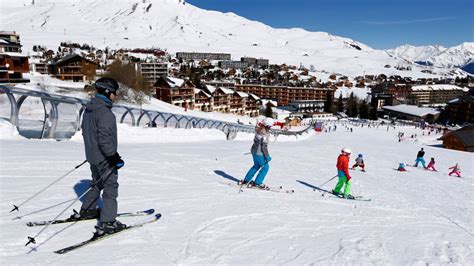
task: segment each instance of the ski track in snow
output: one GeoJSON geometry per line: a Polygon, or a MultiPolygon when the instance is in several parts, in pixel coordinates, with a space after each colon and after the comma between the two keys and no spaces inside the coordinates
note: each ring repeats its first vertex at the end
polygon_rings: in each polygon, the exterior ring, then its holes
{"type": "MultiPolygon", "coordinates": [[[[221,184],[243,178],[252,162],[248,153],[252,140],[235,141],[213,140],[188,143],[164,143],[128,142],[119,145],[119,151],[127,164],[119,172],[119,211],[129,211],[153,207],[164,216],[160,221],[64,255],[51,254],[55,250],[88,238],[93,234],[95,222],[91,221],[65,225],[53,225],[37,238],[38,245],[24,248],[28,236],[35,235],[41,228],[24,226],[27,221],[51,219],[66,206],[65,201],[74,198],[83,180],[89,180],[90,173],[87,164],[75,171],[13,214],[8,213],[13,204],[18,204],[84,160],[81,141],[55,141],[12,139],[0,140],[2,151],[0,155],[0,227],[0,258],[1,264],[95,264],[107,252],[110,264],[163,264],[168,265],[213,264],[281,264],[298,265],[359,264],[396,265],[417,264],[470,264],[473,260],[473,214],[472,183],[474,157],[472,153],[453,151],[422,144],[432,142],[433,136],[419,137],[419,141],[397,143],[396,135],[399,131],[421,135],[420,130],[407,127],[398,127],[387,132],[385,128],[354,128],[353,134],[338,126],[338,131],[318,134],[303,140],[288,142],[277,141],[270,143],[269,149],[273,158],[266,182],[270,186],[296,190],[294,194],[247,190],[239,194],[235,187],[221,184]],[[353,170],[353,193],[373,200],[369,202],[344,200],[320,196],[324,193],[313,189],[334,176],[336,159],[342,146],[350,146],[355,155],[363,152],[367,172],[353,170]],[[427,158],[436,157],[438,173],[410,167],[404,174],[394,170],[400,161],[411,163],[420,147],[425,147],[427,158]],[[463,170],[461,179],[447,176],[447,168],[459,162],[463,170]],[[20,220],[13,218],[24,215],[20,220]]],[[[134,223],[144,217],[124,217],[121,222],[134,223]]],[[[330,190],[336,183],[335,179],[320,189],[330,190]]],[[[78,202],[73,208],[81,208],[78,202]]],[[[180,138],[178,129],[175,138],[180,138]]]]}

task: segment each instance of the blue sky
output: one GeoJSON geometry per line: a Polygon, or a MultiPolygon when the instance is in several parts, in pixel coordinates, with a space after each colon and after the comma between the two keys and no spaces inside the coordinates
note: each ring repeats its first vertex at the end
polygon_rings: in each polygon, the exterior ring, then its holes
{"type": "Polygon", "coordinates": [[[346,0],[186,0],[193,5],[205,9],[226,12],[232,12],[252,20],[257,20],[275,28],[288,28],[299,27],[311,31],[322,31],[356,40],[375,48],[382,49],[393,48],[402,44],[421,45],[436,44],[448,47],[457,45],[463,42],[474,42],[474,0],[468,0],[346,0]]]}

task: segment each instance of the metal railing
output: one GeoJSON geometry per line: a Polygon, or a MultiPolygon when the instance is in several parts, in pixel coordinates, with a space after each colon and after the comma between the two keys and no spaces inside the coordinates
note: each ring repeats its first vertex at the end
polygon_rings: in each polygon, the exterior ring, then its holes
{"type": "MultiPolygon", "coordinates": [[[[24,89],[8,86],[0,85],[0,94],[4,94],[8,98],[10,105],[10,112],[9,117],[4,117],[16,126],[20,134],[26,137],[33,138],[51,138],[56,139],[69,138],[75,134],[80,128],[82,114],[89,100],[37,91],[24,89]],[[22,107],[28,97],[36,98],[41,100],[43,110],[42,119],[22,123],[20,116],[22,107]],[[62,110],[67,110],[68,114],[62,113],[62,110]],[[68,104],[68,108],[63,107],[68,104]],[[34,123],[36,127],[32,126],[34,123]]],[[[129,124],[132,126],[138,126],[176,128],[191,129],[189,128],[212,129],[221,130],[226,136],[230,140],[235,138],[238,132],[252,133],[256,131],[254,125],[246,125],[224,121],[210,119],[199,117],[152,110],[143,109],[120,105],[113,105],[112,111],[114,112],[119,122],[129,124]]],[[[306,128],[299,131],[289,131],[273,129],[269,132],[273,135],[288,135],[297,136],[308,132],[314,127],[310,125],[306,128]]]]}

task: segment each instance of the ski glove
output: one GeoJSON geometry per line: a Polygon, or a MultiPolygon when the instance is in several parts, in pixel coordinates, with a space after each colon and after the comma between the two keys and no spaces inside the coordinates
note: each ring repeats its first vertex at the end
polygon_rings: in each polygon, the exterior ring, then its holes
{"type": "Polygon", "coordinates": [[[121,156],[117,153],[115,153],[115,154],[111,156],[106,158],[106,159],[110,165],[115,166],[117,170],[123,167],[125,163],[121,158],[121,156]]]}
{"type": "Polygon", "coordinates": [[[271,156],[267,156],[265,159],[265,162],[268,163],[272,160],[272,157],[271,156]]]}

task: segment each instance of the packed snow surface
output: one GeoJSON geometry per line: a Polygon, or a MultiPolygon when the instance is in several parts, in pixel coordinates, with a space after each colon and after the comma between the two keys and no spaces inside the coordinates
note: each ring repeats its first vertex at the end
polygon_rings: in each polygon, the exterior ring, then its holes
{"type": "MultiPolygon", "coordinates": [[[[26,247],[27,236],[34,236],[42,228],[25,226],[25,222],[52,219],[68,204],[57,205],[75,197],[87,188],[90,172],[86,164],[22,207],[18,213],[9,213],[12,205],[20,203],[73,168],[84,160],[83,144],[79,133],[68,141],[30,140],[19,137],[7,122],[2,122],[0,165],[0,261],[1,265],[20,264],[63,265],[68,264],[109,264],[113,265],[174,264],[318,264],[380,264],[384,265],[441,264],[469,265],[474,261],[473,250],[473,154],[440,148],[436,140],[439,136],[408,127],[386,128],[353,127],[353,134],[339,124],[336,131],[309,134],[299,139],[271,138],[269,149],[273,158],[265,184],[295,190],[293,194],[245,189],[240,195],[237,188],[228,184],[242,178],[251,165],[250,147],[252,143],[252,135],[241,135],[237,141],[225,141],[223,133],[216,131],[199,132],[155,128],[141,129],[120,125],[119,130],[119,151],[127,164],[119,172],[119,211],[124,212],[154,208],[164,216],[160,221],[113,237],[64,255],[56,255],[53,251],[89,238],[94,230],[94,220],[70,224],[52,225],[37,238],[38,244],[26,247]],[[368,202],[344,200],[325,195],[316,189],[336,174],[336,159],[342,147],[350,147],[353,152],[351,164],[359,152],[364,155],[367,172],[352,170],[353,194],[372,199],[368,202]],[[413,163],[417,152],[423,146],[426,152],[425,158],[435,157],[438,173],[408,166],[408,173],[394,170],[400,162],[413,163]],[[448,168],[458,162],[462,169],[462,178],[447,176],[448,168]],[[417,138],[407,138],[399,143],[396,135],[403,131],[407,137],[417,133],[417,138]],[[17,215],[24,216],[21,220],[14,220],[17,215]]],[[[140,221],[147,217],[120,218],[127,224],[140,221]]],[[[333,180],[320,188],[330,190],[337,180],[333,180]]],[[[69,216],[73,210],[68,210],[61,218],[69,216]]],[[[73,208],[81,208],[78,202],[73,208]]]]}

